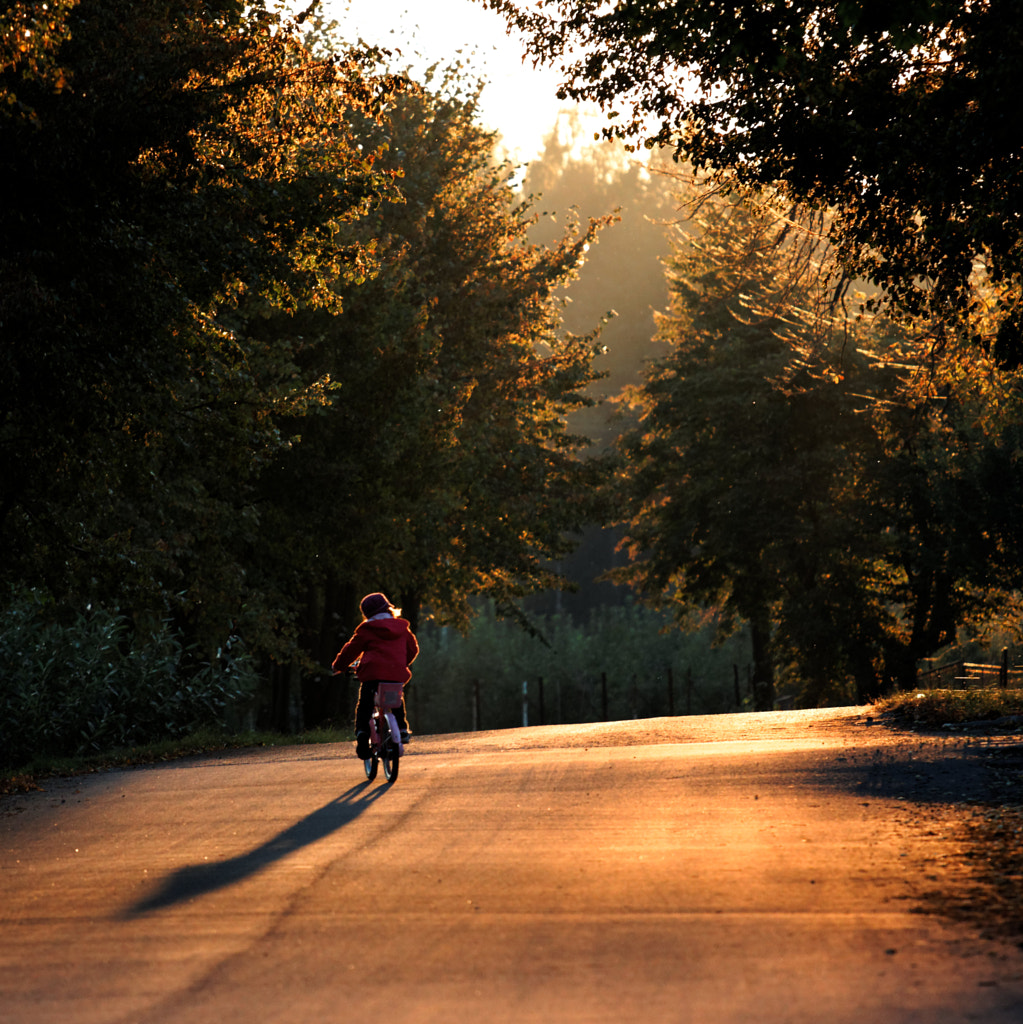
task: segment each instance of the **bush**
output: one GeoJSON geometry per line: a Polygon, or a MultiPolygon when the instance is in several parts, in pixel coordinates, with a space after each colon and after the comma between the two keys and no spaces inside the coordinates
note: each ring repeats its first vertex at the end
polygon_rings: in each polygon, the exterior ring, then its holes
{"type": "Polygon", "coordinates": [[[222,725],[228,709],[247,698],[255,686],[255,673],[236,639],[227,642],[214,659],[204,659],[184,645],[166,621],[149,630],[139,630],[120,612],[90,608],[62,623],[54,606],[34,592],[16,595],[7,606],[0,635],[0,761],[3,767],[18,767],[38,755],[75,756],[119,746],[130,746],[178,736],[206,726],[222,725]]]}

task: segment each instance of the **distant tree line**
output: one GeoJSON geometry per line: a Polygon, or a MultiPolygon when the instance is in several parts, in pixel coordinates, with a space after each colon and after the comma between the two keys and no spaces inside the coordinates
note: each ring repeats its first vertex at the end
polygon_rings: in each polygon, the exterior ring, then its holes
{"type": "Polygon", "coordinates": [[[528,633],[511,620],[498,618],[491,604],[483,607],[465,636],[449,628],[427,625],[420,633],[421,654],[407,695],[412,729],[432,733],[512,728],[517,726],[639,719],[669,715],[710,714],[752,710],[747,638],[742,631],[722,643],[715,643],[716,627],[713,614],[696,615],[680,629],[671,614],[629,600],[600,607],[578,620],[569,615],[536,616],[537,633],[528,633]]]}

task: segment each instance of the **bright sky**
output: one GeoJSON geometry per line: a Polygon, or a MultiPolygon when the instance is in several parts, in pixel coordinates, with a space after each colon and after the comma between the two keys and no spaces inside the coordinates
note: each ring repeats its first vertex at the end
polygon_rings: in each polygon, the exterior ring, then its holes
{"type": "Polygon", "coordinates": [[[401,49],[404,60],[398,67],[423,68],[433,63],[461,59],[469,63],[477,77],[487,81],[481,99],[481,120],[485,127],[499,131],[504,144],[519,161],[530,161],[542,151],[542,140],[557,121],[559,110],[572,106],[556,99],[558,79],[555,70],[535,70],[521,59],[524,47],[518,37],[506,36],[504,19],[472,0],[386,0],[324,0],[325,15],[338,21],[352,41],[360,38],[390,49],[401,49]]]}

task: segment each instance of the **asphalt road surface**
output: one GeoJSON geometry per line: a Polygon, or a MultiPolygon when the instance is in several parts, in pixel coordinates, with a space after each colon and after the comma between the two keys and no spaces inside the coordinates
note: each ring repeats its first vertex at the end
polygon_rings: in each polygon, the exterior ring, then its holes
{"type": "Polygon", "coordinates": [[[964,884],[962,860],[939,811],[975,782],[970,751],[951,740],[897,741],[861,708],[543,728],[415,739],[395,784],[367,783],[348,745],[246,751],[48,783],[45,791],[0,802],[0,1020],[7,1024],[276,1024],[280,1022],[638,1022],[802,1024],[1023,1021],[1023,954],[927,910],[926,892],[964,884]]]}

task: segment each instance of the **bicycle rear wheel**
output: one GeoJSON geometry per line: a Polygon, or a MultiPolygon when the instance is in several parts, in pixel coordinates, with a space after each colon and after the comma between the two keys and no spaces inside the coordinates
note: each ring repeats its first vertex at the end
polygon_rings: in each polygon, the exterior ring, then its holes
{"type": "Polygon", "coordinates": [[[379,763],[378,757],[374,755],[364,760],[364,767],[367,779],[367,780],[371,781],[375,779],[377,775],[379,763]]]}
{"type": "Polygon", "coordinates": [[[381,756],[383,762],[385,778],[389,782],[394,782],[398,776],[400,757],[397,746],[389,740],[385,744],[381,756]]]}

